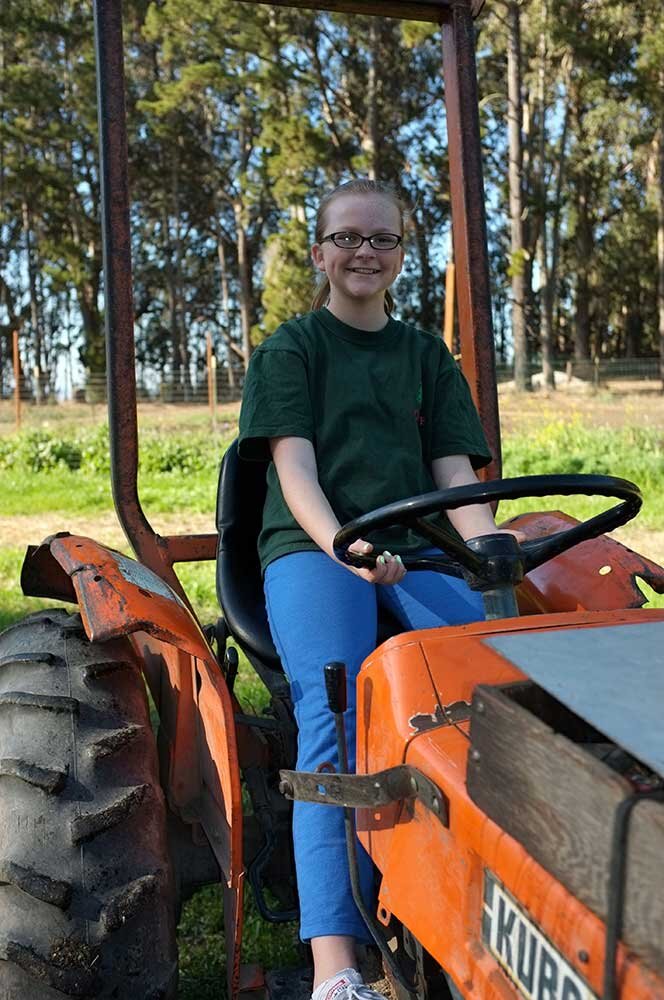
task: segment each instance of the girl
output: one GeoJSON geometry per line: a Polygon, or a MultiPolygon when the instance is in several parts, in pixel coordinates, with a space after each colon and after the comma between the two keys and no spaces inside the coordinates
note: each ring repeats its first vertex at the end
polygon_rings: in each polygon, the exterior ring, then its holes
{"type": "MultiPolygon", "coordinates": [[[[341,524],[386,503],[410,496],[478,481],[473,470],[491,459],[465,380],[441,339],[393,319],[390,287],[403,267],[404,209],[393,191],[375,181],[359,180],[339,186],[321,201],[311,259],[324,278],[309,314],[287,322],[256,350],[249,365],[240,420],[240,455],[247,459],[271,457],[267,496],[259,545],[271,633],[289,679],[299,734],[297,769],[312,771],[323,761],[337,762],[334,721],[326,703],[322,666],[333,659],[346,663],[348,674],[348,746],[350,768],[355,762],[355,682],[359,666],[376,645],[377,604],[385,604],[408,630],[483,619],[482,599],[458,579],[431,572],[406,573],[400,555],[425,547],[421,539],[402,528],[383,532],[372,544],[360,539],[352,548],[363,553],[380,550],[375,569],[356,568],[336,561],[331,543],[341,524]]],[[[316,804],[295,802],[293,830],[301,911],[301,937],[310,942],[314,960],[314,1000],[372,1000],[381,996],[362,984],[354,947],[371,939],[353,902],[346,859],[342,810],[316,804]]],[[[449,512],[449,520],[464,539],[498,530],[489,507],[477,506],[449,512]]],[[[364,898],[371,899],[372,867],[359,846],[364,898]]]]}

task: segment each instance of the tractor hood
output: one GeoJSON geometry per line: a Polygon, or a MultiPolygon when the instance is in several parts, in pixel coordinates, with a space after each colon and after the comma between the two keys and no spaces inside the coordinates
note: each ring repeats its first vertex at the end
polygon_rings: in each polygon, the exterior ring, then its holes
{"type": "Polygon", "coordinates": [[[484,642],[573,712],[618,745],[664,776],[664,746],[661,711],[664,700],[664,621],[646,618],[633,624],[606,625],[595,628],[503,634],[488,638],[484,642]]]}

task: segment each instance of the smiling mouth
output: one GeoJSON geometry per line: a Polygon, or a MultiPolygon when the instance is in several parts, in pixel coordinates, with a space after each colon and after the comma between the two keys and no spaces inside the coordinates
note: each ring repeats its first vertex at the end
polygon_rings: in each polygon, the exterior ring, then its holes
{"type": "Polygon", "coordinates": [[[381,273],[379,269],[359,268],[349,268],[348,270],[352,273],[356,273],[364,275],[372,275],[381,273]]]}

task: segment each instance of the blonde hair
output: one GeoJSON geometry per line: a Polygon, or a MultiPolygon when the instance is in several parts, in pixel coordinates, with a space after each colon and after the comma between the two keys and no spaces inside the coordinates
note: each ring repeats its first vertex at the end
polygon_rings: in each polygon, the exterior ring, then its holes
{"type": "MultiPolygon", "coordinates": [[[[320,243],[325,234],[327,209],[336,200],[345,195],[376,195],[386,198],[396,207],[399,213],[401,233],[403,236],[406,208],[396,191],[391,185],[385,183],[364,178],[360,178],[341,184],[325,195],[320,201],[316,218],[315,242],[320,243]]],[[[325,274],[317,286],[311,305],[313,311],[320,309],[328,302],[331,290],[329,280],[325,274]]],[[[385,293],[385,312],[390,316],[394,307],[394,300],[389,288],[385,293]]]]}

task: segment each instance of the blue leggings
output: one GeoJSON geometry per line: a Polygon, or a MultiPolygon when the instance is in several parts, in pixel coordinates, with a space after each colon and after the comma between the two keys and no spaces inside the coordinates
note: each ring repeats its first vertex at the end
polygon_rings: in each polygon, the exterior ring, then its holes
{"type": "MultiPolygon", "coordinates": [[[[321,762],[330,761],[338,767],[334,719],[327,706],[323,672],[325,663],[339,660],[346,664],[348,681],[348,710],[345,716],[350,770],[355,770],[355,733],[356,679],[361,663],[376,647],[378,602],[388,608],[407,630],[484,620],[481,595],[471,591],[462,580],[427,571],[409,573],[398,586],[371,585],[317,550],[287,554],[268,565],[265,576],[265,591],[270,630],[289,681],[298,729],[298,770],[314,771],[321,762]]],[[[342,809],[311,803],[295,802],[293,832],[301,917],[300,933],[303,940],[325,935],[349,935],[365,943],[371,939],[352,898],[345,843],[342,809]]],[[[358,852],[364,900],[370,901],[373,894],[371,861],[361,847],[358,852]]]]}

